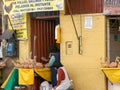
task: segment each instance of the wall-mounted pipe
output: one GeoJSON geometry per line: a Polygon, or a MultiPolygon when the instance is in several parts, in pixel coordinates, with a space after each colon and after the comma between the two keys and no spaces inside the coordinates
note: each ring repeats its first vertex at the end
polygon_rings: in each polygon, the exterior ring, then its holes
{"type": "MultiPolygon", "coordinates": [[[[73,18],[72,11],[70,7],[70,4],[68,0],[66,0],[67,2],[68,10],[69,10],[72,21],[76,35],[78,42],[78,50],[79,54],[82,54],[81,46],[82,40],[82,30],[81,32],[81,36],[78,35],[77,29],[75,25],[75,23],[73,18]]],[[[81,17],[81,16],[80,15],[80,17],[81,17]]],[[[82,27],[81,26],[81,28],[82,28],[82,27]]]]}

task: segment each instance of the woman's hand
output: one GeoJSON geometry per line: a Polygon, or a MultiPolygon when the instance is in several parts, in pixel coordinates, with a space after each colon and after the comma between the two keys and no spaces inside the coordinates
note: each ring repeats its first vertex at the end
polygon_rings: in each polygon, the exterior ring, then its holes
{"type": "Polygon", "coordinates": [[[41,57],[41,60],[43,61],[47,61],[49,60],[44,57],[41,57]]]}
{"type": "Polygon", "coordinates": [[[48,68],[49,67],[48,64],[49,63],[45,64],[45,67],[48,68]]]}

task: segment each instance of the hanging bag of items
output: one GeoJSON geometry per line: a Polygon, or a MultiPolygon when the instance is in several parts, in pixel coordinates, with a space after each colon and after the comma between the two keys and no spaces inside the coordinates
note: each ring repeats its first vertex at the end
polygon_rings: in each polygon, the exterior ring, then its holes
{"type": "Polygon", "coordinates": [[[8,42],[6,49],[6,56],[15,56],[16,55],[15,48],[15,42],[13,41],[9,41],[11,42],[8,42]]]}
{"type": "Polygon", "coordinates": [[[13,57],[17,56],[17,45],[15,31],[13,30],[6,30],[2,35],[2,39],[5,39],[7,42],[5,50],[5,56],[9,57],[13,57]]]}

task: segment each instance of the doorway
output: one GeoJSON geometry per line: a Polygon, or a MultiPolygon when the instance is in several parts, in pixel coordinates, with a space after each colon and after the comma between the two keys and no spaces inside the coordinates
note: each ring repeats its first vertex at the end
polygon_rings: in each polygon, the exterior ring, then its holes
{"type": "Polygon", "coordinates": [[[47,59],[49,55],[48,50],[49,46],[51,45],[55,45],[55,20],[48,20],[36,19],[32,19],[31,22],[31,30],[32,28],[31,35],[31,50],[33,54],[32,53],[33,59],[35,55],[36,56],[36,60],[37,62],[41,62],[44,63],[41,61],[41,57],[46,57],[47,59]]]}
{"type": "MultiPolygon", "coordinates": [[[[49,58],[49,54],[48,50],[51,45],[55,45],[54,46],[58,44],[56,44],[55,33],[55,28],[57,24],[58,26],[59,22],[59,17],[55,18],[57,17],[51,18],[50,19],[48,15],[47,18],[45,16],[41,16],[40,18],[31,18],[31,47],[32,57],[33,59],[36,55],[36,61],[38,62],[45,63],[47,62],[43,62],[41,59],[41,57],[44,57],[49,58]],[[44,17],[46,18],[41,18],[43,17],[44,17]]],[[[41,77],[37,76],[35,78],[35,87],[36,89],[34,90],[39,90],[40,83],[44,80],[41,77]]],[[[45,13],[44,15],[46,15],[45,13]]],[[[51,15],[49,16],[51,17],[51,15]]]]}
{"type": "MultiPolygon", "coordinates": [[[[109,62],[114,62],[116,59],[116,57],[120,56],[120,16],[110,16],[112,17],[107,17],[107,58],[111,61],[109,62]]],[[[116,83],[111,83],[108,79],[108,90],[118,90],[120,88],[120,84],[116,83]]]]}
{"type": "Polygon", "coordinates": [[[115,61],[116,57],[119,56],[120,56],[120,17],[116,16],[117,17],[113,16],[115,17],[109,17],[107,20],[107,56],[111,62],[114,61],[115,61]]]}

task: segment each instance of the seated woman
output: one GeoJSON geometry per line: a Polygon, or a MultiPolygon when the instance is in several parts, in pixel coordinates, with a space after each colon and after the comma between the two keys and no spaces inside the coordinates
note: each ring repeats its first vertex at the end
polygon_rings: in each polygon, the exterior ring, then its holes
{"type": "Polygon", "coordinates": [[[55,86],[57,81],[56,78],[57,71],[58,70],[54,69],[53,64],[55,61],[60,62],[60,53],[59,49],[55,46],[50,46],[48,52],[49,50],[49,60],[44,57],[41,57],[41,60],[48,62],[47,61],[49,62],[42,67],[50,67],[52,72],[52,86],[54,87],[55,86]]]}

